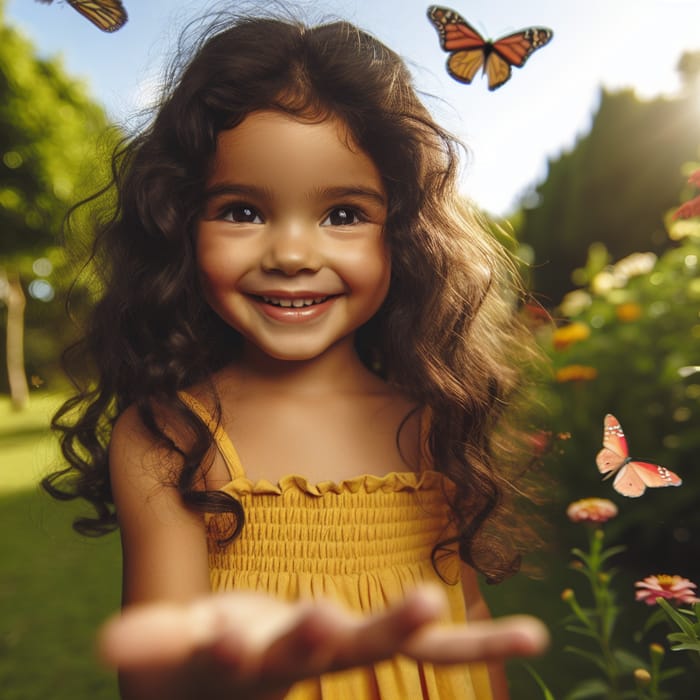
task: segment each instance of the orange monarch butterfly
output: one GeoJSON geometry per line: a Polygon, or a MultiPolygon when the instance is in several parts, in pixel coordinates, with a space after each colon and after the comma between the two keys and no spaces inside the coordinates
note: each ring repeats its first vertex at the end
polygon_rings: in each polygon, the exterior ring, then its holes
{"type": "MultiPolygon", "coordinates": [[[[123,26],[126,22],[128,18],[126,10],[120,0],[66,0],[68,4],[85,17],[100,29],[106,32],[114,32],[123,26]]],[[[46,4],[51,4],[54,0],[38,0],[46,4]]]]}
{"type": "Polygon", "coordinates": [[[451,53],[447,62],[448,72],[455,80],[469,84],[481,67],[488,78],[488,88],[492,91],[504,84],[511,76],[511,66],[521,68],[531,54],[548,43],[554,34],[551,30],[543,27],[531,27],[503,37],[494,41],[487,40],[454,10],[431,5],[428,9],[428,16],[438,31],[442,49],[451,53]]]}

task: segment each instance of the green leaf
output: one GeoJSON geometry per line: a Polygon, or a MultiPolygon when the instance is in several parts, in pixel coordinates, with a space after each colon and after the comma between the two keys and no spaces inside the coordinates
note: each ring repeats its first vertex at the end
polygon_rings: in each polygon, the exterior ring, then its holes
{"type": "Polygon", "coordinates": [[[665,600],[662,598],[658,598],[657,601],[658,605],[664,610],[669,618],[691,638],[697,638],[693,625],[687,620],[685,616],[681,614],[675,609],[665,600]]]}
{"type": "Polygon", "coordinates": [[[603,551],[600,558],[601,563],[613,556],[620,553],[626,551],[627,547],[622,545],[618,546],[611,547],[603,551]]]}
{"type": "Polygon", "coordinates": [[[684,650],[689,651],[695,651],[700,653],[700,642],[688,642],[672,646],[671,649],[673,651],[680,651],[684,650]]]}
{"type": "Polygon", "coordinates": [[[589,637],[597,640],[599,635],[594,629],[579,627],[571,625],[565,626],[565,630],[574,633],[589,637]]]}
{"type": "Polygon", "coordinates": [[[581,549],[577,548],[572,548],[571,552],[585,563],[590,570],[591,566],[591,561],[588,555],[584,553],[581,549]]]}
{"type": "Polygon", "coordinates": [[[610,687],[606,682],[600,679],[589,679],[578,684],[570,693],[565,696],[565,700],[584,700],[588,698],[602,697],[606,698],[609,697],[610,687]]]}
{"type": "Polygon", "coordinates": [[[664,610],[658,607],[649,617],[643,626],[641,630],[641,634],[644,635],[648,633],[651,629],[661,623],[666,621],[668,619],[666,614],[664,610]]]}
{"type": "Polygon", "coordinates": [[[638,656],[624,649],[616,649],[613,653],[614,657],[618,662],[622,671],[627,671],[631,672],[638,668],[646,668],[646,662],[638,656]]]}
{"type": "Polygon", "coordinates": [[[563,649],[565,651],[582,657],[589,661],[599,668],[603,673],[607,673],[607,668],[603,659],[594,653],[590,652],[571,646],[567,646],[563,649]]]}
{"type": "Polygon", "coordinates": [[[546,685],[541,677],[537,672],[529,663],[521,662],[523,666],[530,674],[542,691],[544,700],[555,700],[554,696],[546,685]]]}
{"type": "Polygon", "coordinates": [[[659,680],[662,681],[683,675],[687,672],[687,669],[683,667],[675,667],[670,669],[659,672],[659,680]]]}

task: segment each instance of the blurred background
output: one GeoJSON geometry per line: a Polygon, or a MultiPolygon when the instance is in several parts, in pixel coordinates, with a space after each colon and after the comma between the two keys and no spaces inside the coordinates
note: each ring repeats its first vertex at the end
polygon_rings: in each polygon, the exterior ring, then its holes
{"type": "MultiPolygon", "coordinates": [[[[532,402],[546,407],[544,423],[532,424],[533,444],[543,451],[541,479],[550,499],[540,510],[548,524],[547,547],[534,561],[538,577],[519,576],[483,591],[496,614],[528,611],[540,615],[552,628],[553,649],[534,665],[558,698],[606,697],[585,683],[597,670],[564,649],[570,643],[560,591],[581,583],[569,566],[569,548],[586,546],[586,530],[566,520],[568,502],[593,495],[612,499],[620,514],[606,526],[607,542],[627,547],[615,557],[618,618],[615,639],[641,664],[649,641],[666,641],[656,630],[641,634],[648,611],[634,600],[633,581],[662,572],[700,580],[700,227],[699,218],[673,219],[672,212],[699,192],[687,179],[700,165],[700,4],[694,0],[531,0],[451,0],[451,6],[487,37],[496,38],[527,26],[551,26],[555,38],[495,93],[480,76],[470,86],[454,82],[443,69],[447,56],[426,16],[427,4],[411,0],[285,3],[310,21],[340,15],[367,28],[406,58],[434,116],[467,143],[462,190],[492,223],[493,231],[517,255],[536,302],[522,310],[551,362],[552,372],[538,387],[532,402]],[[651,489],[640,499],[625,499],[599,478],[594,458],[601,445],[603,416],[610,411],[620,419],[634,456],[667,466],[684,478],[680,489],[651,489]]],[[[84,226],[65,240],[61,223],[70,205],[108,180],[110,151],[120,138],[138,127],[158,93],[161,72],[187,22],[207,9],[226,8],[228,3],[179,0],[124,1],[130,21],[114,34],[103,33],[62,1],[0,0],[0,525],[0,694],[7,700],[42,698],[116,699],[115,678],[100,670],[93,657],[92,640],[99,621],[119,607],[119,536],[91,540],[74,535],[69,526],[82,504],[53,502],[36,488],[39,479],[59,462],[48,425],[51,414],[70,391],[60,369],[60,353],[77,332],[65,309],[70,289],[72,314],[80,319],[96,294],[87,273],[76,277],[92,244],[84,226]]],[[[667,683],[672,698],[691,698],[700,671],[690,655],[668,651],[665,663],[685,669],[683,678],[667,683]]],[[[515,700],[542,696],[521,663],[508,664],[515,700]]]]}

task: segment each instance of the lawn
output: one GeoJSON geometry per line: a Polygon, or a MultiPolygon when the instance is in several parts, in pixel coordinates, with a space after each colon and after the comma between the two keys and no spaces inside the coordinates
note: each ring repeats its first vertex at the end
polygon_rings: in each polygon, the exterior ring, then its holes
{"type": "Polygon", "coordinates": [[[0,694],[4,700],[116,700],[118,695],[114,676],[98,667],[93,651],[93,637],[99,621],[118,608],[120,591],[119,543],[116,534],[93,540],[76,535],[69,525],[80,504],[56,503],[38,488],[38,480],[56,463],[57,451],[48,430],[48,420],[57,399],[35,395],[27,411],[13,413],[6,398],[0,399],[0,520],[3,532],[0,549],[0,694]]]}

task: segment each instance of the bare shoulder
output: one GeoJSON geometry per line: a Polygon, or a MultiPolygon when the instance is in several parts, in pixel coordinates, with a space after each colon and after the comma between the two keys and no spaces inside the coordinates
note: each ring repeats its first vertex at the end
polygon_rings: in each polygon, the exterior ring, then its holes
{"type": "MultiPolygon", "coordinates": [[[[170,448],[161,440],[144,424],[136,406],[132,405],[119,416],[112,430],[109,449],[110,475],[113,481],[121,477],[138,478],[155,482],[162,482],[169,468],[176,467],[179,457],[177,450],[170,448]]],[[[181,420],[179,425],[172,413],[163,409],[158,409],[156,419],[166,436],[185,433],[181,420]]]]}

